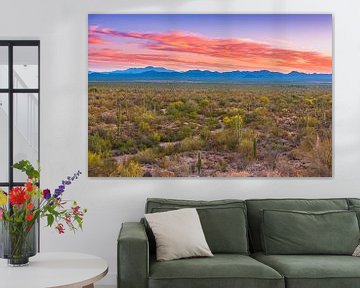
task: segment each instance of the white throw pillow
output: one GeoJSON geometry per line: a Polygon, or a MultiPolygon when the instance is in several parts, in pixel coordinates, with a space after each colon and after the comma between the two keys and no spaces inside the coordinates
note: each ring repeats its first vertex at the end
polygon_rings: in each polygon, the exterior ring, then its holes
{"type": "Polygon", "coordinates": [[[359,244],[354,251],[352,255],[353,256],[360,257],[360,244],[359,244]]]}
{"type": "Polygon", "coordinates": [[[147,214],[144,215],[155,237],[156,242],[157,260],[159,261],[172,260],[181,258],[196,257],[213,256],[206,241],[198,214],[195,208],[187,208],[166,212],[147,214]]]}

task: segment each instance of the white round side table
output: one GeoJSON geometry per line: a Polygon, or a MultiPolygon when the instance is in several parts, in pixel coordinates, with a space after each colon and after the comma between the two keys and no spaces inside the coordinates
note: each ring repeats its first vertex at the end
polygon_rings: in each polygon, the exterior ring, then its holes
{"type": "Polygon", "coordinates": [[[3,288],[82,288],[93,288],[94,283],[104,277],[108,271],[108,265],[106,261],[99,257],[91,255],[76,253],[70,253],[66,252],[62,253],[39,253],[35,256],[30,258],[29,266],[19,267],[9,267],[5,259],[0,259],[0,287],[3,288]]]}

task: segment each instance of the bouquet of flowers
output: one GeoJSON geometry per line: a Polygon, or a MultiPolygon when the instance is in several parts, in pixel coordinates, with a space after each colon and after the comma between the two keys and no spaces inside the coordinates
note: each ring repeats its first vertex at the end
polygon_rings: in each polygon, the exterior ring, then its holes
{"type": "Polygon", "coordinates": [[[80,170],[62,181],[60,185],[53,191],[49,189],[39,189],[38,184],[40,177],[40,169],[35,169],[29,161],[23,160],[13,165],[13,167],[27,174],[28,179],[23,187],[12,187],[7,195],[0,187],[0,221],[2,228],[2,239],[0,239],[4,251],[0,255],[1,257],[10,259],[10,264],[24,264],[28,262],[28,257],[37,254],[29,252],[31,244],[29,238],[35,224],[39,218],[46,218],[47,226],[54,227],[60,235],[65,232],[66,226],[71,231],[75,231],[82,228],[83,220],[84,215],[87,211],[79,206],[76,201],[67,201],[63,199],[63,194],[67,186],[77,179],[81,174],[80,170]]]}

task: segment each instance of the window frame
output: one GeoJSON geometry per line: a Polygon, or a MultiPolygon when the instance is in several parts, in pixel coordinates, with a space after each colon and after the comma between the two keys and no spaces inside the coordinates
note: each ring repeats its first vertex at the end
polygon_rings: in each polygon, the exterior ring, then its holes
{"type": "MultiPolygon", "coordinates": [[[[8,116],[9,120],[8,127],[9,139],[8,146],[8,175],[7,182],[0,182],[0,187],[7,187],[9,192],[13,186],[23,186],[26,182],[14,182],[14,168],[12,167],[14,160],[14,137],[13,133],[14,123],[14,94],[19,93],[37,93],[38,97],[38,109],[37,113],[38,121],[38,138],[38,153],[37,158],[40,163],[40,74],[40,40],[0,40],[0,47],[8,47],[8,88],[0,88],[0,93],[7,94],[8,102],[8,116]],[[23,46],[38,47],[38,85],[37,89],[14,89],[14,81],[13,48],[19,46],[23,46]]],[[[40,253],[40,229],[37,229],[37,249],[40,253]]],[[[40,225],[40,219],[38,219],[37,224],[40,225]]],[[[40,186],[40,183],[37,184],[40,186]]]]}
{"type": "Polygon", "coordinates": [[[0,47],[8,47],[8,88],[0,88],[0,93],[7,94],[8,102],[8,121],[9,119],[8,128],[9,137],[8,150],[8,181],[0,182],[0,187],[6,187],[10,191],[12,187],[17,186],[23,186],[26,182],[20,182],[14,181],[14,169],[12,166],[14,163],[14,129],[14,94],[21,93],[36,93],[38,96],[38,155],[38,161],[40,161],[40,40],[0,40],[0,47]],[[14,79],[13,75],[14,69],[13,48],[20,46],[38,47],[38,87],[35,89],[22,89],[14,88],[14,79]]]}

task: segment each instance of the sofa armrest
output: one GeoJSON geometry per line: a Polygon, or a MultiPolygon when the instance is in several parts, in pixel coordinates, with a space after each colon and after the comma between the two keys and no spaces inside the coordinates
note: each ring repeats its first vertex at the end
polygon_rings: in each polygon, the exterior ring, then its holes
{"type": "Polygon", "coordinates": [[[118,288],[146,288],[148,284],[149,264],[149,247],[148,240],[144,225],[140,223],[123,223],[120,232],[117,243],[118,261],[118,266],[117,270],[118,276],[118,288]]]}

